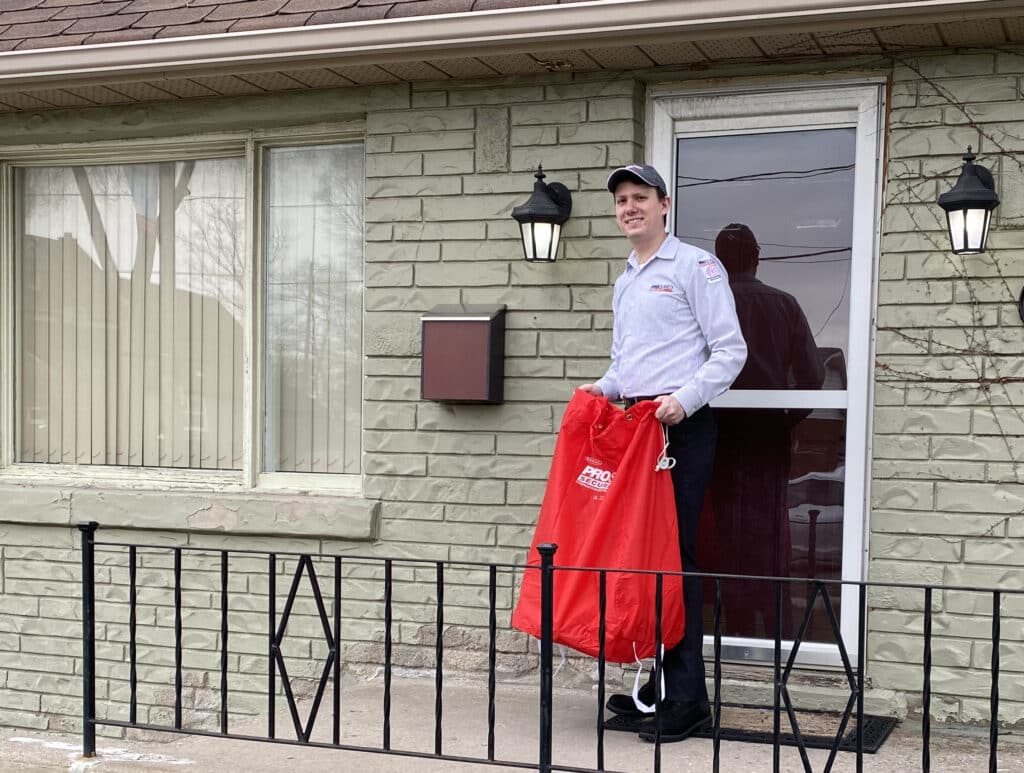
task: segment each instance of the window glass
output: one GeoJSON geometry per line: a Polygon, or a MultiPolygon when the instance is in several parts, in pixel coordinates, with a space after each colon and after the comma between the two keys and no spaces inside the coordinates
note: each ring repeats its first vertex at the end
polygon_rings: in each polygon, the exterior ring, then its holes
{"type": "MultiPolygon", "coordinates": [[[[847,385],[846,362],[856,133],[853,127],[679,138],[677,142],[676,225],[682,238],[716,254],[727,270],[748,352],[747,362],[733,385],[732,390],[844,390],[847,385]]],[[[703,567],[720,573],[836,580],[841,577],[844,511],[846,411],[830,409],[777,409],[767,397],[761,409],[714,408],[718,427],[715,469],[707,497],[699,544],[703,567]]],[[[730,636],[775,638],[775,582],[722,580],[722,632],[730,636]]],[[[805,615],[809,586],[802,583],[781,583],[781,637],[792,638],[805,615]]],[[[821,599],[814,601],[806,638],[827,641],[833,637],[821,599]]],[[[840,609],[839,585],[829,583],[834,611],[840,609]]]]}
{"type": "MultiPolygon", "coordinates": [[[[718,427],[714,473],[707,494],[698,537],[698,561],[703,570],[726,574],[795,578],[811,578],[824,581],[841,579],[844,512],[846,412],[841,410],[727,409],[713,409],[718,427]]],[[[774,638],[776,583],[770,580],[721,580],[723,635],[774,638]]],[[[806,611],[810,583],[781,583],[781,638],[793,639],[806,611]]],[[[805,637],[813,641],[830,641],[834,639],[822,600],[816,599],[805,637]]],[[[825,582],[837,617],[840,606],[839,583],[825,582]]],[[[713,586],[706,582],[705,616],[711,625],[713,586]]]]}
{"type": "Polygon", "coordinates": [[[266,272],[266,376],[265,469],[272,472],[358,473],[360,469],[361,385],[362,244],[363,154],[361,144],[339,144],[322,146],[273,148],[266,153],[265,240],[266,272]]]}
{"type": "Polygon", "coordinates": [[[18,170],[16,257],[16,459],[21,462],[225,469],[239,469],[242,462],[242,283],[245,258],[244,163],[240,158],[143,164],[29,168],[18,170]]]}
{"type": "Polygon", "coordinates": [[[749,348],[748,365],[732,389],[845,389],[847,355],[856,131],[854,127],[683,138],[677,139],[676,227],[679,238],[716,254],[727,268],[749,348]]]}

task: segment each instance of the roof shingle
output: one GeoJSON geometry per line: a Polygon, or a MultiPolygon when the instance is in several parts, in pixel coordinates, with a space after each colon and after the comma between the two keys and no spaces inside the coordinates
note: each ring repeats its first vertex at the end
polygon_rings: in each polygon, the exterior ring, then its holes
{"type": "Polygon", "coordinates": [[[220,5],[207,17],[207,21],[213,21],[230,19],[234,20],[244,18],[274,16],[288,0],[250,0],[249,2],[220,5]]]}
{"type": "Polygon", "coordinates": [[[204,22],[196,24],[164,26],[157,31],[156,38],[167,38],[182,37],[200,35],[208,35],[226,33],[230,27],[233,21],[221,21],[217,22],[204,22]]]}
{"type": "Polygon", "coordinates": [[[141,28],[148,27],[166,27],[170,26],[183,27],[201,22],[215,9],[211,7],[201,7],[197,8],[187,7],[186,8],[151,12],[145,14],[134,26],[141,28]]]}
{"type": "Polygon", "coordinates": [[[159,28],[138,29],[136,28],[124,28],[120,29],[99,31],[89,35],[84,42],[89,45],[141,40],[154,38],[159,28]]]}
{"type": "Polygon", "coordinates": [[[141,12],[135,14],[118,14],[113,16],[97,17],[91,17],[79,19],[67,30],[68,34],[103,32],[127,29],[144,16],[141,12]]]}
{"type": "Polygon", "coordinates": [[[41,0],[5,0],[4,5],[4,11],[15,11],[34,8],[41,5],[41,0]]]}
{"type": "MultiPolygon", "coordinates": [[[[36,38],[59,36],[74,23],[71,19],[61,21],[49,21],[20,24],[16,23],[0,34],[0,38],[26,41],[36,38]]],[[[7,21],[0,18],[0,23],[7,21]]]]}
{"type": "Polygon", "coordinates": [[[120,0],[116,2],[94,2],[88,5],[72,6],[60,10],[53,18],[58,19],[73,19],[97,17],[109,17],[116,14],[128,4],[129,0],[120,0]]]}
{"type": "Polygon", "coordinates": [[[355,6],[358,0],[288,0],[287,4],[281,9],[283,13],[300,13],[309,11],[311,12],[331,10],[338,10],[355,6]]]}
{"type": "Polygon", "coordinates": [[[10,12],[4,11],[2,15],[2,19],[5,24],[13,24],[45,21],[60,13],[60,9],[52,8],[38,8],[10,12]]]}
{"type": "Polygon", "coordinates": [[[126,13],[158,11],[182,8],[187,6],[187,0],[131,0],[128,7],[121,9],[126,13]]]}
{"type": "Polygon", "coordinates": [[[17,42],[17,50],[36,49],[55,48],[68,46],[79,45],[84,42],[86,35],[73,35],[63,34],[46,37],[35,37],[17,42]]]}

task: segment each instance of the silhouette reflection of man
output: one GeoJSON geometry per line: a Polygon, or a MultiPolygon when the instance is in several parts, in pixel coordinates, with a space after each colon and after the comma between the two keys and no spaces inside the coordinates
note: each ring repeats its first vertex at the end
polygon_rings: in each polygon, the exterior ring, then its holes
{"type": "MultiPolygon", "coordinates": [[[[808,414],[807,410],[717,409],[719,433],[714,470],[710,490],[716,572],[789,577],[792,554],[787,497],[794,426],[808,414]]],[[[722,229],[715,241],[715,253],[727,270],[741,329],[748,346],[747,360],[731,389],[820,389],[825,375],[813,334],[795,297],[756,279],[760,248],[749,226],[732,223],[722,229]]],[[[773,637],[775,633],[775,585],[740,581],[722,583],[723,611],[728,635],[773,637]]],[[[792,635],[792,610],[788,584],[784,584],[782,600],[782,636],[792,635]]]]}

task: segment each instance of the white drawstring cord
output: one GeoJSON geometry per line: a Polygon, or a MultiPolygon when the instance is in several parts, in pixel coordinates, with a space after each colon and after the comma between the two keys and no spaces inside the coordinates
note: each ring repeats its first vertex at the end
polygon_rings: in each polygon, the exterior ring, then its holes
{"type": "MultiPolygon", "coordinates": [[[[635,661],[638,665],[638,669],[634,681],[632,696],[634,703],[639,711],[646,714],[654,713],[656,709],[655,702],[649,705],[643,702],[639,695],[640,689],[640,682],[644,669],[643,664],[636,651],[636,644],[634,641],[633,648],[635,661]]],[[[665,685],[664,668],[662,668],[661,681],[661,694],[664,699],[665,691],[665,685]]],[[[661,648],[662,659],[664,659],[664,644],[661,648]]]]}
{"type": "MultiPolygon", "coordinates": [[[[552,676],[554,678],[567,663],[567,646],[560,644],[556,644],[560,655],[558,665],[553,669],[552,676]]],[[[539,638],[533,637],[537,647],[538,657],[541,652],[542,643],[539,638]]]]}
{"type": "Polygon", "coordinates": [[[664,440],[664,446],[657,460],[655,471],[670,470],[676,465],[676,458],[668,456],[668,449],[670,444],[667,425],[662,424],[664,440]]]}

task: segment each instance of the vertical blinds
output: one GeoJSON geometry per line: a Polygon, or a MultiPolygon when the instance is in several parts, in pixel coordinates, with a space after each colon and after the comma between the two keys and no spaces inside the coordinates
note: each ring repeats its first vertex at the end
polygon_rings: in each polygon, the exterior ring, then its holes
{"type": "MultiPolygon", "coordinates": [[[[246,265],[245,166],[241,157],[143,164],[25,168],[18,171],[18,232],[16,236],[17,451],[20,462],[226,469],[242,468],[244,270],[246,265]]],[[[359,143],[268,149],[264,177],[265,267],[262,317],[266,344],[264,454],[268,472],[356,473],[360,471],[363,151],[359,143]]]]}
{"type": "Polygon", "coordinates": [[[266,379],[265,466],[268,471],[322,473],[358,473],[360,469],[362,303],[363,270],[362,250],[363,146],[355,143],[298,148],[277,148],[267,151],[265,211],[266,299],[266,379]]]}
{"type": "Polygon", "coordinates": [[[20,213],[16,253],[18,395],[18,459],[25,462],[232,469],[241,468],[242,386],[242,285],[244,262],[244,162],[235,158],[110,166],[30,168],[19,171],[20,213]]]}

